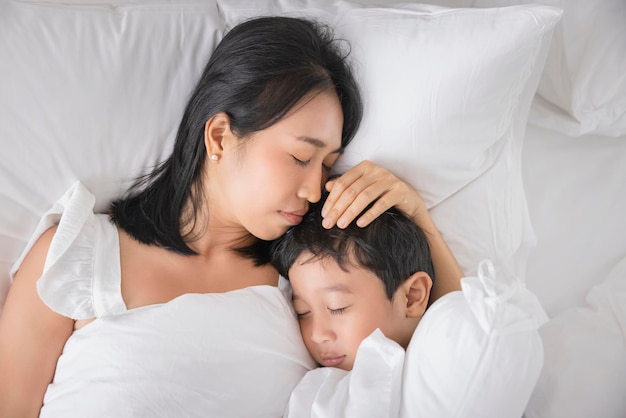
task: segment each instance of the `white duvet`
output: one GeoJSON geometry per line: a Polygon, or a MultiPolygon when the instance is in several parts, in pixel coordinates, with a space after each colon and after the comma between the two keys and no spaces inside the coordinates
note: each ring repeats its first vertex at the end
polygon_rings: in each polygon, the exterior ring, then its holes
{"type": "Polygon", "coordinates": [[[335,417],[350,418],[373,417],[379,418],[464,417],[521,417],[534,388],[543,365],[543,348],[537,330],[547,319],[534,294],[525,289],[519,280],[504,278],[496,279],[491,262],[482,262],[477,277],[462,278],[462,290],[450,293],[437,300],[426,312],[416,330],[406,351],[376,330],[360,344],[353,370],[349,372],[334,368],[320,368],[308,372],[291,395],[285,418],[322,418],[335,417]]]}

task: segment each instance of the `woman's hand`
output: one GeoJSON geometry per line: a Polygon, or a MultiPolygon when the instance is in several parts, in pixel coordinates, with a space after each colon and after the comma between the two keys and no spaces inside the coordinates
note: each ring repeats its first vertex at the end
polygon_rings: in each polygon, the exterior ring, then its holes
{"type": "Polygon", "coordinates": [[[426,207],[422,199],[415,189],[383,168],[369,161],[363,161],[339,177],[326,183],[326,189],[330,192],[322,211],[324,228],[332,228],[335,224],[340,228],[344,228],[352,222],[370,203],[374,202],[371,208],[356,220],[359,227],[364,227],[390,207],[395,206],[414,219],[417,224],[424,228],[421,222],[429,218],[426,207]]]}
{"type": "Polygon", "coordinates": [[[364,227],[391,206],[395,206],[411,217],[417,225],[421,227],[428,237],[435,274],[430,295],[430,304],[447,293],[461,289],[460,280],[464,275],[460,266],[433,222],[427,210],[425,203],[416,190],[381,167],[369,161],[363,161],[338,178],[326,183],[326,189],[330,192],[322,210],[324,228],[332,228],[336,223],[339,228],[344,228],[352,222],[371,202],[375,202],[370,209],[357,219],[357,225],[364,227]]]}

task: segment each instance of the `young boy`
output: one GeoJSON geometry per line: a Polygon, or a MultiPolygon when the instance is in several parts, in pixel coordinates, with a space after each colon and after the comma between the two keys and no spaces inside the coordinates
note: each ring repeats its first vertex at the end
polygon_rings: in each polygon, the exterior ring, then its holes
{"type": "Polygon", "coordinates": [[[388,210],[363,229],[353,223],[344,229],[323,227],[321,213],[323,201],[314,205],[299,225],[294,227],[272,245],[272,261],[280,273],[291,282],[294,309],[297,314],[304,343],[312,356],[320,365],[330,368],[313,370],[304,378],[293,393],[286,416],[301,417],[301,411],[306,411],[307,416],[359,416],[360,412],[347,413],[348,409],[358,408],[371,416],[395,415],[391,410],[397,409],[404,351],[427,307],[434,274],[427,238],[422,230],[407,216],[394,208],[388,210]],[[383,391],[376,398],[356,396],[357,392],[365,393],[370,381],[383,391]],[[313,410],[327,412],[313,415],[313,410]],[[350,371],[353,376],[339,370],[350,371]]]}
{"type": "Polygon", "coordinates": [[[303,341],[314,359],[323,367],[312,370],[303,377],[292,393],[284,416],[292,418],[351,418],[374,417],[378,418],[522,416],[543,365],[543,350],[537,329],[547,318],[537,298],[527,290],[519,278],[506,276],[496,277],[493,263],[486,259],[479,263],[476,277],[465,277],[461,280],[462,290],[444,295],[428,308],[433,271],[427,238],[422,230],[396,209],[389,209],[364,229],[352,224],[345,229],[321,227],[321,202],[312,207],[301,223],[272,244],[272,261],[281,274],[291,282],[294,309],[298,315],[303,341]]]}
{"type": "Polygon", "coordinates": [[[410,218],[393,207],[363,229],[353,223],[344,229],[323,227],[320,211],[324,203],[320,202],[313,207],[298,226],[293,228],[274,244],[272,252],[273,262],[281,274],[290,281],[293,293],[293,305],[299,319],[302,335],[307,348],[316,361],[323,366],[330,366],[346,370],[352,369],[359,344],[377,328],[388,338],[405,348],[427,306],[434,273],[427,239],[424,233],[410,218]]]}

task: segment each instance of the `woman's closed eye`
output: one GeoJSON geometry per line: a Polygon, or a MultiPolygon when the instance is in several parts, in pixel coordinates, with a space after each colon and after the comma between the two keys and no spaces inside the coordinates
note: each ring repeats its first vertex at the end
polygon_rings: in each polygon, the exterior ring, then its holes
{"type": "Polygon", "coordinates": [[[292,157],[296,163],[298,165],[302,167],[307,167],[311,161],[310,159],[308,160],[302,160],[293,155],[292,156],[292,157]]]}

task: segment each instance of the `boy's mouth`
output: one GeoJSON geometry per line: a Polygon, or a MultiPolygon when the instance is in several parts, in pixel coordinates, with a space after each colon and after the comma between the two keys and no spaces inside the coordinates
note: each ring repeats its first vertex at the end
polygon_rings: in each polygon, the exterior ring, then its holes
{"type": "Polygon", "coordinates": [[[336,367],[342,363],[345,359],[346,357],[345,355],[337,356],[331,355],[329,356],[323,356],[321,360],[321,364],[325,367],[336,367]]]}

